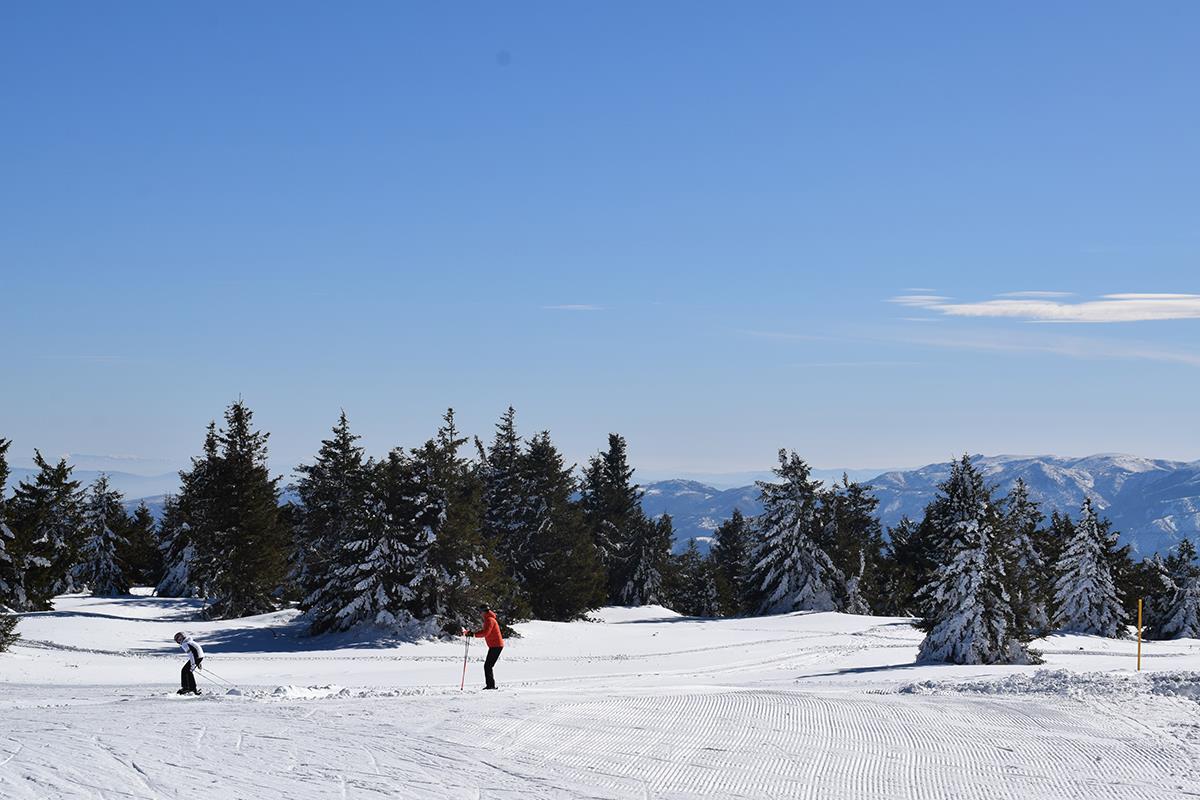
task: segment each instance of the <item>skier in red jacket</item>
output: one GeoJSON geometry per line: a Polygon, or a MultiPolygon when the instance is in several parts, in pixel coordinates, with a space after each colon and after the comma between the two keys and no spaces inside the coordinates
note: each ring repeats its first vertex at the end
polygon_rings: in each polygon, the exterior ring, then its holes
{"type": "Polygon", "coordinates": [[[463,628],[463,635],[484,638],[489,649],[484,665],[486,684],[485,689],[492,690],[497,689],[494,678],[493,668],[500,656],[504,646],[504,642],[495,613],[486,604],[479,607],[482,615],[483,628],[476,633],[463,628]]]}

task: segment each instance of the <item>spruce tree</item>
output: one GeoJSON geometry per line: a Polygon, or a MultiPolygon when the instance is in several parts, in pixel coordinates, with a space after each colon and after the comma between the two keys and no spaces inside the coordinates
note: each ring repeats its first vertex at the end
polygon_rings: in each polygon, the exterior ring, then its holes
{"type": "Polygon", "coordinates": [[[312,631],[344,630],[366,623],[397,631],[407,628],[416,622],[430,619],[425,593],[434,593],[439,573],[433,561],[434,533],[426,523],[431,517],[431,499],[418,486],[413,461],[397,448],[382,463],[365,465],[367,483],[363,509],[355,526],[346,529],[347,539],[341,544],[337,557],[328,569],[329,580],[316,596],[311,599],[312,631]]]}
{"type": "Polygon", "coordinates": [[[642,523],[634,529],[632,538],[627,543],[621,563],[626,579],[618,594],[618,601],[625,606],[636,606],[665,603],[668,599],[665,587],[665,580],[669,565],[674,534],[671,516],[663,513],[658,519],[650,520],[643,517],[642,523]]]}
{"type": "Polygon", "coordinates": [[[492,545],[508,573],[521,587],[527,583],[526,570],[533,556],[530,541],[531,530],[527,525],[526,492],[523,484],[521,443],[515,428],[515,410],[510,406],[497,424],[494,439],[481,466],[481,476],[483,480],[483,507],[482,530],[485,539],[492,545]]]}
{"type": "Polygon", "coordinates": [[[347,581],[345,571],[356,564],[367,541],[376,540],[370,549],[388,548],[379,542],[390,526],[378,504],[378,492],[372,492],[376,466],[364,457],[364,451],[357,443],[359,437],[351,432],[346,414],[342,412],[330,438],[323,440],[314,464],[298,466],[297,472],[301,477],[294,486],[300,500],[297,522],[294,527],[293,578],[299,589],[301,610],[309,615],[311,632],[315,634],[347,624],[339,615],[358,580],[347,581]]]}
{"type": "Polygon", "coordinates": [[[1044,518],[1035,502],[1030,499],[1028,488],[1023,479],[1018,479],[1002,504],[1003,513],[999,530],[1002,557],[1004,562],[1007,580],[1007,588],[1012,606],[1017,629],[1041,635],[1049,631],[1050,621],[1048,607],[1052,582],[1050,578],[1048,565],[1038,547],[1041,538],[1040,529],[1044,518]]]}
{"type": "Polygon", "coordinates": [[[552,620],[571,620],[604,603],[606,590],[604,569],[580,508],[571,498],[577,488],[571,467],[566,465],[547,432],[541,432],[530,440],[521,458],[521,491],[524,495],[522,527],[528,531],[527,548],[521,557],[526,560],[520,573],[534,618],[552,620]]]}
{"type": "Polygon", "coordinates": [[[1196,563],[1196,548],[1189,539],[1183,539],[1166,562],[1175,589],[1165,610],[1159,632],[1161,638],[1181,638],[1200,639],[1200,567],[1196,563]]]}
{"type": "Polygon", "coordinates": [[[929,507],[941,563],[929,584],[922,589],[926,614],[919,625],[927,634],[919,647],[918,660],[923,661],[971,664],[1029,663],[1032,659],[1024,644],[1029,634],[1018,629],[1005,587],[1006,579],[997,532],[999,517],[983,478],[966,455],[953,464],[950,476],[939,487],[940,497],[929,507]]]}
{"type": "Polygon", "coordinates": [[[127,546],[122,532],[129,528],[129,519],[123,508],[123,498],[120,492],[111,488],[107,476],[102,473],[90,487],[83,508],[84,535],[79,562],[73,571],[79,586],[88,588],[95,595],[108,596],[128,594],[131,583],[127,571],[127,566],[118,555],[127,546]]]}
{"type": "Polygon", "coordinates": [[[733,616],[748,612],[748,577],[752,530],[750,524],[740,510],[735,507],[730,518],[721,523],[715,532],[710,556],[715,565],[717,586],[720,599],[721,615],[733,616]]]}
{"type": "Polygon", "coordinates": [[[192,469],[180,472],[180,493],[166,498],[160,529],[160,548],[163,554],[163,574],[156,589],[158,596],[183,597],[207,597],[223,564],[216,559],[222,554],[215,540],[218,529],[217,514],[222,502],[219,480],[221,466],[216,422],[210,422],[207,428],[201,456],[192,458],[192,469]]]}
{"type": "Polygon", "coordinates": [[[185,520],[178,495],[168,495],[164,500],[162,517],[159,526],[159,543],[162,572],[155,588],[155,595],[162,597],[196,597],[204,595],[198,583],[194,568],[195,562],[195,546],[192,540],[190,527],[185,520]]]}
{"type": "Polygon", "coordinates": [[[1143,560],[1141,566],[1143,591],[1140,596],[1144,597],[1143,620],[1143,639],[1165,639],[1161,629],[1169,616],[1178,586],[1173,579],[1171,570],[1164,559],[1157,553],[1150,558],[1143,560]]]}
{"type": "Polygon", "coordinates": [[[478,617],[477,607],[483,603],[490,604],[507,624],[528,617],[528,609],[515,584],[500,566],[481,534],[483,480],[480,467],[461,457],[458,452],[467,440],[457,429],[453,410],[449,408],[435,438],[413,452],[414,471],[419,490],[430,502],[420,522],[433,532],[432,562],[436,568],[436,580],[425,584],[419,594],[420,618],[435,617],[446,631],[454,631],[466,624],[474,624],[478,617]]]}
{"type": "Polygon", "coordinates": [[[14,632],[18,619],[14,614],[4,612],[0,609],[0,653],[5,652],[20,636],[14,632]]]}
{"type": "Polygon", "coordinates": [[[49,610],[54,595],[77,590],[71,569],[77,564],[80,550],[81,516],[81,497],[79,482],[71,479],[72,468],[63,459],[52,466],[35,450],[35,464],[39,471],[32,481],[23,481],[19,484],[9,505],[15,537],[15,548],[22,558],[20,568],[25,576],[26,609],[49,610]]]}
{"type": "Polygon", "coordinates": [[[930,584],[939,566],[934,530],[932,512],[928,507],[920,524],[904,516],[895,526],[890,528],[884,557],[885,587],[885,601],[876,611],[893,616],[910,617],[927,615],[920,592],[923,587],[930,584]]]}
{"type": "Polygon", "coordinates": [[[139,504],[130,518],[124,533],[125,547],[118,553],[127,565],[130,579],[136,586],[153,586],[161,579],[163,572],[163,559],[158,536],[158,526],[148,506],[144,501],[139,504]]]}
{"type": "Polygon", "coordinates": [[[1090,499],[1084,501],[1079,520],[1056,566],[1055,601],[1056,616],[1054,622],[1056,628],[1066,631],[1115,638],[1122,636],[1126,620],[1121,605],[1121,599],[1113,579],[1109,552],[1111,541],[1098,520],[1090,499]]]}
{"type": "Polygon", "coordinates": [[[7,505],[6,500],[7,492],[6,488],[10,473],[7,461],[7,451],[11,444],[10,440],[0,439],[0,611],[26,607],[23,575],[19,564],[20,558],[15,552],[15,536],[8,524],[7,505]]]}
{"type": "Polygon", "coordinates": [[[812,480],[810,467],[795,454],[780,449],[779,465],[774,471],[780,483],[758,482],[764,511],[755,521],[754,545],[751,552],[750,591],[754,607],[762,614],[782,613],[805,610],[828,611],[837,609],[837,600],[844,588],[844,579],[828,555],[817,543],[821,531],[820,504],[820,482],[812,480]]]}
{"type": "Polygon", "coordinates": [[[641,506],[641,491],[632,481],[633,469],[628,466],[626,440],[616,433],[608,436],[608,449],[593,457],[585,470],[580,490],[582,507],[596,547],[607,575],[609,602],[619,603],[624,589],[628,583],[633,563],[628,553],[634,542],[648,524],[641,506]]]}
{"type": "Polygon", "coordinates": [[[884,588],[881,572],[884,544],[881,525],[874,513],[879,501],[870,493],[870,487],[850,481],[844,473],[841,483],[819,492],[820,502],[819,515],[821,522],[817,543],[829,556],[834,565],[845,578],[835,602],[840,611],[855,614],[869,614],[873,605],[882,605],[884,588]]]}
{"type": "Polygon", "coordinates": [[[671,578],[669,582],[669,607],[684,616],[712,618],[721,615],[721,600],[717,583],[717,568],[714,561],[701,555],[694,539],[690,539],[684,552],[672,559],[671,578]]]}
{"type": "Polygon", "coordinates": [[[1142,591],[1141,581],[1142,577],[1138,562],[1133,561],[1133,544],[1121,544],[1119,532],[1113,531],[1111,520],[1101,516],[1097,521],[1102,539],[1107,543],[1106,555],[1111,576],[1119,599],[1132,598],[1136,602],[1142,591]]]}
{"type": "Polygon", "coordinates": [[[275,595],[282,585],[286,574],[286,553],[289,537],[280,517],[278,479],[270,475],[267,465],[267,434],[253,429],[252,411],[240,400],[229,407],[225,415],[225,426],[217,435],[220,453],[216,466],[215,497],[218,501],[212,509],[213,527],[206,537],[197,542],[199,561],[210,569],[211,604],[205,612],[212,618],[234,618],[264,613],[276,609],[275,595]]]}

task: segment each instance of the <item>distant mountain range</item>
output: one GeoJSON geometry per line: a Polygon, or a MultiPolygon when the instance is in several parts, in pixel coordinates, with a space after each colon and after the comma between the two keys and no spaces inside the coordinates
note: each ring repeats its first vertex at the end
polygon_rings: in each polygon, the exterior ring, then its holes
{"type": "MultiPolygon", "coordinates": [[[[142,475],[119,471],[83,469],[74,468],[71,477],[85,487],[89,485],[102,474],[107,475],[111,487],[119,491],[128,498],[139,498],[165,494],[176,491],[180,482],[177,472],[154,475],[142,475]]],[[[37,475],[38,470],[26,467],[12,467],[8,487],[10,491],[21,481],[31,480],[37,475]]]]}
{"type": "MultiPolygon", "coordinates": [[[[1182,538],[1200,538],[1200,462],[1182,462],[1148,459],[1124,455],[1098,455],[1082,458],[1006,456],[972,457],[989,483],[1001,494],[1008,492],[1018,478],[1023,478],[1046,514],[1055,509],[1076,515],[1085,497],[1090,497],[1140,555],[1166,551],[1182,538]]],[[[704,546],[718,525],[739,507],[745,515],[760,514],[757,486],[720,490],[695,481],[669,480],[646,484],[642,507],[653,516],[670,512],[675,523],[678,549],[694,536],[704,546]]],[[[949,461],[906,471],[887,472],[866,481],[880,500],[879,512],[883,525],[893,525],[904,516],[920,520],[926,505],[935,497],[937,484],[949,476],[949,461]]]]}

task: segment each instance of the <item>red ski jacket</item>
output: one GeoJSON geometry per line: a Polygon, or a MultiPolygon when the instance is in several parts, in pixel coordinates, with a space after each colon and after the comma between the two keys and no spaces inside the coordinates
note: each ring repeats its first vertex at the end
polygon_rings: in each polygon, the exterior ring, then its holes
{"type": "Polygon", "coordinates": [[[484,626],[482,630],[478,632],[473,632],[472,635],[477,638],[484,638],[489,647],[504,647],[504,641],[494,612],[490,610],[483,613],[483,620],[484,626]]]}

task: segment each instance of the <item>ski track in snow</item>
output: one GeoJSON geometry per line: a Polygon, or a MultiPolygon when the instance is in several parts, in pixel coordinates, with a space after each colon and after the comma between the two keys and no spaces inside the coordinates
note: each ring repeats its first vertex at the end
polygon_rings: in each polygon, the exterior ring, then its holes
{"type": "Polygon", "coordinates": [[[242,689],[240,696],[214,691],[193,699],[138,686],[134,674],[173,680],[175,665],[115,647],[96,626],[122,624],[121,601],[110,601],[111,614],[91,614],[78,631],[60,617],[29,624],[35,643],[23,642],[0,661],[0,797],[21,800],[68,798],[183,798],[324,800],[328,798],[685,800],[700,798],[802,798],[806,800],[1017,800],[1151,800],[1200,796],[1200,672],[1200,642],[1156,643],[1152,649],[1166,672],[1129,673],[1130,643],[1082,639],[1059,642],[1049,668],[913,666],[918,634],[901,623],[830,614],[712,622],[660,617],[624,624],[637,610],[621,610],[619,621],[550,627],[534,622],[507,648],[498,668],[501,692],[461,691],[445,672],[457,644],[432,642],[372,655],[356,650],[277,654],[209,649],[210,663],[242,689]],[[285,668],[287,678],[271,689],[261,679],[285,668]]]}

